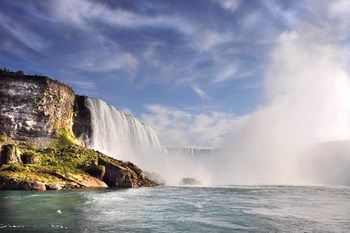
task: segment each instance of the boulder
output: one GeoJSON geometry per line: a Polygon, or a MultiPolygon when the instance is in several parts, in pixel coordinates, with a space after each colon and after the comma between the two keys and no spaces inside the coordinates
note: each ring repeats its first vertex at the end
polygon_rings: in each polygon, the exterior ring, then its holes
{"type": "Polygon", "coordinates": [[[103,165],[105,168],[105,173],[102,179],[109,187],[121,187],[125,188],[138,187],[149,187],[158,185],[157,183],[152,181],[145,177],[141,169],[134,164],[130,162],[125,162],[111,158],[107,158],[100,155],[98,162],[99,165],[103,165]]]}
{"type": "Polygon", "coordinates": [[[122,167],[115,164],[110,163],[105,166],[105,173],[102,179],[109,187],[134,187],[131,177],[131,176],[127,169],[122,167]]]}
{"type": "Polygon", "coordinates": [[[7,145],[3,145],[2,148],[0,156],[0,165],[5,164],[11,164],[22,163],[21,156],[21,152],[15,145],[9,144],[7,145]]]}
{"type": "Polygon", "coordinates": [[[50,184],[45,184],[46,190],[61,190],[63,188],[62,184],[58,183],[48,183],[50,184]]]}
{"type": "Polygon", "coordinates": [[[4,176],[6,177],[0,177],[0,190],[31,190],[42,191],[46,190],[46,188],[45,184],[42,183],[37,181],[24,180],[20,180],[4,176]]]}
{"type": "Polygon", "coordinates": [[[181,179],[180,184],[183,185],[201,185],[201,182],[198,180],[194,178],[187,178],[189,177],[181,179]]]}

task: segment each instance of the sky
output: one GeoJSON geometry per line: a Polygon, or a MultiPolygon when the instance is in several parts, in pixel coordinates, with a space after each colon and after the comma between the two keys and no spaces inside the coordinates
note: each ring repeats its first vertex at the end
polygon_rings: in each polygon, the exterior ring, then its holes
{"type": "Polygon", "coordinates": [[[275,64],[275,50],[281,47],[281,37],[295,33],[313,32],[312,39],[318,43],[327,43],[348,52],[350,41],[350,1],[344,0],[325,1],[321,0],[298,1],[270,0],[131,0],[106,1],[82,0],[52,0],[24,1],[2,0],[0,7],[0,66],[13,70],[21,70],[27,73],[45,75],[71,85],[77,93],[104,100],[124,112],[132,114],[155,129],[165,146],[210,146],[215,147],[221,143],[230,131],[240,120],[248,117],[267,103],[270,97],[266,92],[266,77],[271,69],[271,64],[275,64]]]}

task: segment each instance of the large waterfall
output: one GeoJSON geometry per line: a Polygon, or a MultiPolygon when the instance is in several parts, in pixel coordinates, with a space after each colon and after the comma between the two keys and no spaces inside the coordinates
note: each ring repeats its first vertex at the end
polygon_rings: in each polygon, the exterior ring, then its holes
{"type": "Polygon", "coordinates": [[[88,142],[88,146],[94,149],[116,158],[126,160],[133,160],[137,154],[142,154],[149,153],[153,151],[161,151],[162,149],[159,140],[157,136],[151,127],[145,125],[130,115],[119,112],[115,107],[109,105],[105,102],[101,100],[88,98],[87,101],[87,106],[90,110],[91,114],[91,123],[92,131],[88,142]]]}

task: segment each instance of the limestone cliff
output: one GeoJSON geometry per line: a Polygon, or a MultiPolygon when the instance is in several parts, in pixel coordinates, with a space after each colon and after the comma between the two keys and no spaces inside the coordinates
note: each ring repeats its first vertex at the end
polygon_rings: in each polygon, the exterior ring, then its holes
{"type": "Polygon", "coordinates": [[[68,86],[44,76],[30,75],[25,75],[21,73],[15,73],[4,70],[0,70],[0,133],[8,136],[14,139],[26,139],[31,138],[33,139],[54,137],[58,132],[58,130],[65,129],[72,132],[73,120],[73,110],[75,95],[72,89],[68,86]]]}

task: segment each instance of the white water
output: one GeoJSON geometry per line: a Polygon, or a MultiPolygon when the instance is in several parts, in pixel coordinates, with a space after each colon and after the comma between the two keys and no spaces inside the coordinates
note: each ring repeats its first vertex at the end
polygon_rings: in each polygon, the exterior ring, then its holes
{"type": "Polygon", "coordinates": [[[115,158],[130,161],[134,161],[137,153],[145,154],[154,151],[161,151],[162,149],[159,140],[157,136],[151,127],[145,125],[130,115],[121,113],[114,107],[101,100],[88,98],[87,103],[91,113],[92,134],[87,146],[92,148],[115,158]]]}

